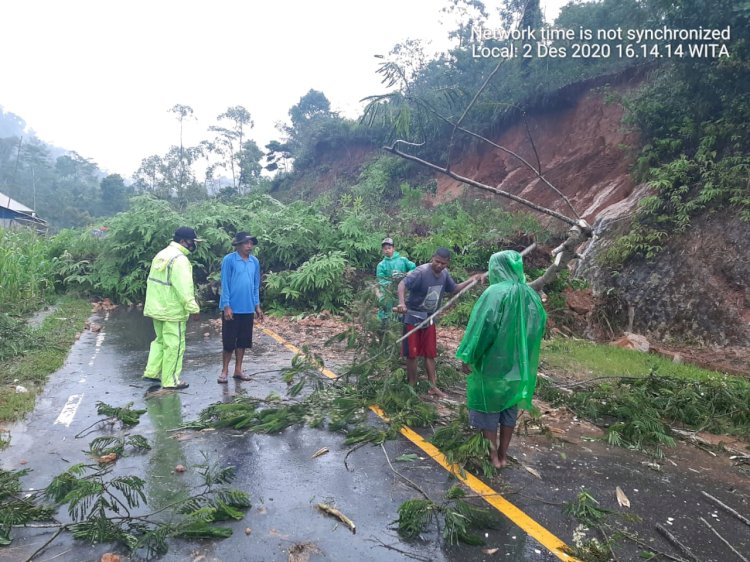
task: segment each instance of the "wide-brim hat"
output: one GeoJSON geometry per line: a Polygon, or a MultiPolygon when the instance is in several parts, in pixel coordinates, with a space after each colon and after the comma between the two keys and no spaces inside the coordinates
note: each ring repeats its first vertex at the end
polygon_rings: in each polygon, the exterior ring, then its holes
{"type": "Polygon", "coordinates": [[[232,245],[235,246],[246,243],[246,242],[251,241],[255,245],[259,244],[257,238],[251,235],[246,232],[237,232],[232,242],[232,245]]]}

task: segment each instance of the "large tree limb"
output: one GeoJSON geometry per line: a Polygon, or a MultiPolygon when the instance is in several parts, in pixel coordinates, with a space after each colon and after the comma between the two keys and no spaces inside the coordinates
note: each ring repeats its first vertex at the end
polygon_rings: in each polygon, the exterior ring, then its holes
{"type": "Polygon", "coordinates": [[[395,145],[402,141],[396,141],[393,145],[382,147],[386,151],[439,172],[468,185],[487,191],[495,193],[539,212],[556,218],[572,226],[579,226],[579,223],[583,223],[590,234],[591,228],[583,221],[577,221],[553,210],[543,207],[516,195],[500,189],[457,174],[448,169],[399,150],[395,145]]]}
{"type": "MultiPolygon", "coordinates": [[[[461,126],[460,122],[454,123],[449,119],[441,114],[429,104],[423,100],[419,99],[414,99],[415,102],[422,105],[439,119],[445,122],[454,128],[454,131],[460,131],[485,143],[513,157],[534,173],[534,175],[558,195],[567,205],[572,212],[576,219],[580,220],[580,217],[568,198],[548,180],[542,173],[542,167],[532,137],[528,128],[528,124],[524,118],[526,124],[527,132],[530,142],[538,163],[538,168],[536,168],[522,156],[506,147],[502,146],[475,132],[461,126]]],[[[400,142],[406,141],[395,141],[393,146],[400,142]]],[[[450,161],[446,169],[450,170],[450,161]]],[[[415,143],[407,143],[413,145],[415,143]]]]}
{"type": "Polygon", "coordinates": [[[579,257],[575,250],[583,241],[591,236],[591,229],[585,221],[582,220],[569,229],[567,239],[551,252],[554,259],[553,263],[549,266],[543,275],[528,284],[531,288],[537,291],[541,291],[546,285],[554,281],[562,270],[567,268],[569,262],[579,257]]]}

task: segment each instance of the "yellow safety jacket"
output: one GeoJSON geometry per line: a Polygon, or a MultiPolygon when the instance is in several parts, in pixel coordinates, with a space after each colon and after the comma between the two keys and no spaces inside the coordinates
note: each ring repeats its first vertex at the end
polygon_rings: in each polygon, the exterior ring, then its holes
{"type": "Polygon", "coordinates": [[[152,262],[147,283],[146,298],[144,308],[144,315],[157,320],[168,321],[186,321],[190,314],[199,312],[199,307],[195,299],[192,272],[192,265],[187,257],[189,250],[177,242],[172,242],[156,255],[152,262]]]}

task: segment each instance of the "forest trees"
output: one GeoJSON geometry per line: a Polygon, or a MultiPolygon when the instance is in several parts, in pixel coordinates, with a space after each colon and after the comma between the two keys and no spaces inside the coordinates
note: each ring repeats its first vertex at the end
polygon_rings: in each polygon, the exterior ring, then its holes
{"type": "Polygon", "coordinates": [[[216,118],[219,124],[208,128],[215,135],[211,140],[205,139],[195,146],[183,146],[183,131],[185,122],[194,115],[191,106],[178,104],[168,111],[175,113],[180,126],[179,146],[172,146],[165,155],[152,155],[144,159],[135,175],[135,184],[138,191],[150,193],[160,199],[171,200],[182,206],[189,202],[203,199],[220,191],[235,195],[249,193],[260,179],[262,153],[255,142],[246,137],[253,124],[250,112],[241,105],[230,107],[216,118]],[[195,173],[201,162],[204,166],[204,177],[200,181],[195,173]],[[222,170],[227,176],[219,175],[222,170]]]}
{"type": "Polygon", "coordinates": [[[99,215],[103,199],[99,184],[101,172],[96,164],[73,151],[54,158],[50,147],[32,135],[24,136],[13,136],[0,138],[0,191],[31,208],[41,217],[58,227],[82,226],[91,222],[92,218],[99,215]]]}
{"type": "Polygon", "coordinates": [[[266,170],[273,171],[280,169],[286,172],[290,171],[292,162],[296,168],[314,167],[319,163],[320,157],[326,151],[347,146],[351,147],[358,144],[374,145],[380,131],[365,127],[359,123],[343,118],[337,112],[331,111],[330,102],[322,91],[310,89],[288,112],[292,125],[281,124],[276,127],[285,136],[284,140],[274,140],[266,145],[266,170]]]}

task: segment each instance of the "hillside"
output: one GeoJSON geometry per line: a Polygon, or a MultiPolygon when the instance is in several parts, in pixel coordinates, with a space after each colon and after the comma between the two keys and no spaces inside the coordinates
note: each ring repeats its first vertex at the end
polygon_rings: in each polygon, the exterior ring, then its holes
{"type": "MultiPolygon", "coordinates": [[[[577,263],[575,273],[590,283],[598,304],[588,319],[605,314],[613,336],[628,328],[665,343],[737,346],[750,345],[750,287],[750,256],[740,241],[750,239],[750,223],[740,220],[739,213],[704,213],[686,233],[671,235],[657,258],[629,260],[619,267],[603,266],[601,256],[614,240],[626,233],[636,207],[650,191],[646,183],[636,183],[631,174],[641,144],[637,130],[623,123],[624,107],[617,100],[643,85],[643,76],[626,73],[614,78],[593,80],[565,90],[557,107],[529,114],[527,121],[545,176],[566,195],[580,215],[596,228],[593,241],[578,250],[586,256],[577,263]]],[[[459,173],[557,210],[564,210],[565,202],[511,157],[500,150],[481,148],[467,151],[452,168],[459,173]]],[[[375,148],[361,147],[323,152],[316,167],[295,174],[291,191],[313,196],[354,184],[362,170],[383,152],[375,148]]],[[[460,197],[481,198],[511,209],[506,200],[462,184],[441,174],[432,175],[436,193],[422,196],[425,208],[460,197]]],[[[507,127],[493,141],[532,161],[536,159],[527,134],[527,124],[520,120],[507,127]]],[[[562,233],[566,225],[548,220],[548,226],[562,233]]]]}

